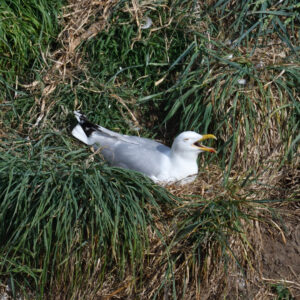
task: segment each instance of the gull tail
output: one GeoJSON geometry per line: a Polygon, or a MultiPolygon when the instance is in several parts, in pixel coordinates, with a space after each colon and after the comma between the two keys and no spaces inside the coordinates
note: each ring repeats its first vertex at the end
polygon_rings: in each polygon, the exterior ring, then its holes
{"type": "Polygon", "coordinates": [[[95,143],[91,137],[91,136],[93,132],[97,131],[98,127],[98,126],[90,122],[86,117],[86,116],[78,111],[74,111],[74,114],[78,122],[78,123],[74,128],[72,131],[72,135],[79,140],[84,143],[88,145],[91,145],[95,143]]]}

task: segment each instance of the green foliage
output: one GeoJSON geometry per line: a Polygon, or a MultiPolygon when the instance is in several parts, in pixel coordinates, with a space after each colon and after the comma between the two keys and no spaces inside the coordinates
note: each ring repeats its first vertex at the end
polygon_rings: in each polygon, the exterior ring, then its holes
{"type": "Polygon", "coordinates": [[[241,219],[248,219],[249,217],[241,211],[240,206],[245,203],[242,199],[237,201],[230,199],[224,199],[220,198],[213,201],[209,201],[202,199],[184,207],[186,209],[193,212],[190,217],[185,218],[180,230],[176,236],[175,241],[180,241],[189,238],[189,240],[194,249],[205,249],[208,243],[217,240],[224,248],[228,247],[227,241],[229,236],[230,236],[234,233],[238,233],[242,231],[242,226],[240,222],[241,219]]]}
{"type": "Polygon", "coordinates": [[[134,20],[129,12],[123,9],[115,12],[110,25],[110,29],[105,32],[101,32],[96,38],[88,41],[81,46],[89,65],[89,76],[94,78],[95,87],[103,93],[109,91],[122,97],[128,103],[130,108],[138,111],[139,114],[143,114],[143,123],[145,124],[149,121],[151,113],[159,118],[155,128],[158,128],[164,116],[160,101],[153,102],[149,105],[140,105],[137,101],[138,97],[149,95],[168,88],[173,82],[175,78],[174,73],[181,69],[181,63],[178,59],[186,49],[186,44],[190,43],[193,36],[185,32],[188,20],[185,15],[188,7],[181,11],[177,7],[184,7],[184,4],[179,2],[173,3],[173,9],[170,10],[163,6],[157,8],[150,16],[157,25],[160,22],[166,24],[170,22],[169,26],[163,26],[160,30],[153,32],[149,30],[141,30],[139,36],[139,30],[134,20]],[[172,70],[173,75],[157,87],[155,83],[172,70]],[[180,22],[175,21],[183,14],[180,22]]]}
{"type": "Polygon", "coordinates": [[[277,295],[276,300],[293,300],[295,299],[291,294],[288,288],[281,284],[274,284],[273,286],[272,284],[272,289],[277,295]]]}
{"type": "Polygon", "coordinates": [[[298,10],[299,8],[299,4],[297,0],[275,1],[269,0],[263,1],[259,0],[237,1],[226,0],[224,1],[216,1],[215,4],[208,8],[212,20],[218,20],[214,24],[214,33],[217,34],[221,26],[228,26],[226,32],[230,38],[234,39],[234,45],[237,46],[254,41],[254,47],[258,45],[261,41],[265,46],[270,39],[274,39],[274,35],[281,40],[296,54],[297,50],[293,45],[298,43],[295,33],[296,33],[300,18],[298,10]],[[288,34],[291,30],[292,35],[288,34]]]}
{"type": "Polygon", "coordinates": [[[19,80],[29,82],[34,79],[34,72],[26,73],[31,70],[41,66],[41,52],[46,52],[55,40],[59,29],[58,20],[61,6],[66,1],[46,0],[32,0],[28,1],[22,0],[4,0],[0,2],[0,83],[0,87],[10,85],[16,83],[16,76],[20,76],[19,80]]]}
{"type": "Polygon", "coordinates": [[[151,181],[136,173],[107,167],[101,162],[94,161],[85,150],[75,150],[63,136],[47,132],[39,142],[32,142],[20,138],[11,142],[4,142],[2,146],[3,154],[0,158],[0,237],[1,241],[0,272],[1,276],[10,276],[15,284],[24,283],[24,279],[39,288],[42,295],[45,291],[46,285],[53,276],[59,276],[69,281],[69,276],[64,278],[65,270],[70,269],[79,274],[75,284],[81,284],[89,278],[80,273],[84,270],[90,274],[96,267],[99,259],[101,263],[101,273],[105,274],[106,267],[110,267],[115,264],[119,266],[121,279],[125,271],[125,266],[128,261],[134,273],[142,267],[143,256],[148,247],[147,226],[154,226],[153,215],[160,215],[160,205],[173,204],[167,192],[159,187],[154,187],[151,181]],[[92,258],[84,264],[72,266],[72,256],[78,259],[88,250],[92,258]]]}

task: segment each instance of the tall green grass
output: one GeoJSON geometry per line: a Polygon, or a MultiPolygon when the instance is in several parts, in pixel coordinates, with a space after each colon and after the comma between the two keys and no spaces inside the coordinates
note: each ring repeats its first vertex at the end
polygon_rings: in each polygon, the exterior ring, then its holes
{"type": "Polygon", "coordinates": [[[51,50],[55,45],[57,36],[59,29],[58,18],[61,13],[60,10],[65,1],[52,1],[40,0],[36,1],[12,0],[3,0],[0,4],[0,77],[1,96],[9,99],[12,93],[19,83],[31,83],[35,78],[35,71],[41,68],[44,64],[43,59],[41,54],[51,50]]]}
{"type": "Polygon", "coordinates": [[[144,253],[148,251],[147,226],[154,226],[153,216],[158,217],[161,210],[160,205],[175,205],[164,188],[154,187],[150,180],[132,172],[107,167],[100,161],[93,161],[86,150],[77,150],[61,135],[46,132],[44,137],[36,143],[21,139],[2,143],[2,154],[0,160],[0,195],[1,199],[0,210],[0,237],[1,241],[0,270],[1,278],[9,277],[18,288],[34,288],[42,296],[56,276],[66,283],[70,281],[78,285],[89,279],[87,275],[96,269],[97,264],[101,263],[99,282],[104,280],[105,272],[114,265],[118,266],[121,279],[129,265],[133,273],[141,272],[144,253]],[[88,251],[90,260],[72,265],[72,258],[80,259],[88,251]],[[73,282],[69,276],[79,276],[73,282]],[[72,274],[65,273],[66,269],[73,270],[72,274]]]}
{"type": "Polygon", "coordinates": [[[218,34],[219,26],[227,26],[226,31],[227,37],[231,38],[234,46],[246,45],[254,48],[261,45],[266,45],[272,40],[276,42],[276,39],[280,39],[291,50],[293,54],[297,54],[299,47],[299,42],[296,38],[296,33],[298,29],[300,16],[298,12],[299,4],[297,0],[275,1],[261,1],[257,0],[239,1],[234,1],[227,0],[223,1],[215,1],[208,9],[211,19],[214,20],[214,34],[218,34]]]}

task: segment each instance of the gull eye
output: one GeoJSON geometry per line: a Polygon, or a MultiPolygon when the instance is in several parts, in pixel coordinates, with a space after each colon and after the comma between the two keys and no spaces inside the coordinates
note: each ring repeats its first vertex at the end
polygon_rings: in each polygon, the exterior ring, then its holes
{"type": "Polygon", "coordinates": [[[184,141],[188,141],[189,139],[190,138],[185,138],[184,141]]]}

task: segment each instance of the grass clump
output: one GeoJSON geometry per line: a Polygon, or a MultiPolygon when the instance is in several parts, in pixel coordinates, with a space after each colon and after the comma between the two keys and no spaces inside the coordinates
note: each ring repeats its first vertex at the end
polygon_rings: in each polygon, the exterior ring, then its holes
{"type": "Polygon", "coordinates": [[[161,210],[156,199],[160,198],[160,206],[172,203],[166,191],[159,187],[153,188],[150,181],[137,174],[107,167],[100,162],[93,161],[94,156],[89,156],[86,152],[73,149],[57,135],[48,134],[36,144],[22,139],[2,143],[1,149],[5,150],[0,160],[1,231],[1,247],[0,270],[2,278],[9,276],[16,286],[20,287],[20,282],[26,291],[26,283],[38,290],[41,296],[50,287],[54,277],[62,279],[61,287],[71,281],[74,289],[84,283],[92,273],[97,272],[100,286],[104,279],[105,272],[114,265],[118,266],[120,280],[124,275],[128,264],[134,274],[141,270],[144,254],[149,246],[147,234],[148,227],[155,227],[153,219],[159,216],[161,210]],[[82,255],[86,255],[85,260],[78,264],[73,265],[74,259],[79,259],[82,255]],[[75,281],[71,280],[66,270],[72,271],[75,281]],[[55,139],[61,140],[63,144],[58,145],[52,142],[55,139]],[[122,182],[115,178],[123,178],[122,182]]]}
{"type": "Polygon", "coordinates": [[[0,239],[0,275],[2,287],[11,282],[15,296],[21,288],[27,296],[56,299],[60,297],[88,299],[122,297],[126,299],[173,298],[197,299],[205,296],[213,298],[256,296],[259,292],[267,296],[270,289],[257,274],[262,274],[263,228],[270,224],[284,235],[277,223],[276,208],[296,205],[299,192],[298,152],[299,133],[299,59],[297,55],[299,20],[297,3],[293,0],[274,3],[270,1],[209,1],[198,3],[191,1],[162,1],[151,3],[135,1],[84,1],[70,2],[59,11],[61,1],[50,8],[50,1],[25,6],[24,13],[16,6],[4,2],[6,12],[19,20],[11,27],[10,18],[1,20],[6,27],[1,36],[3,55],[0,66],[11,70],[1,79],[3,84],[0,118],[0,239]],[[218,154],[214,156],[201,155],[199,177],[194,183],[185,187],[168,187],[169,192],[137,173],[109,167],[94,153],[71,137],[70,132],[75,122],[72,111],[81,109],[93,122],[121,133],[157,137],[168,145],[180,131],[189,130],[215,134],[218,138],[218,154]],[[148,29],[143,28],[145,17],[150,17],[153,23],[148,29]],[[24,32],[19,33],[19,25],[25,26],[24,32]],[[57,35],[58,25],[63,29],[57,35]]]}
{"type": "Polygon", "coordinates": [[[212,28],[215,34],[224,34],[223,30],[219,30],[224,26],[227,26],[226,34],[232,41],[235,47],[246,43],[249,48],[259,46],[260,43],[267,45],[270,40],[281,40],[295,55],[297,46],[296,32],[299,22],[299,12],[298,14],[299,3],[294,0],[278,2],[270,1],[264,1],[252,0],[244,2],[226,0],[228,1],[219,1],[207,7],[213,24],[212,28]]]}
{"type": "Polygon", "coordinates": [[[1,83],[5,85],[17,85],[16,90],[19,82],[15,80],[17,75],[21,83],[29,83],[34,80],[34,74],[33,69],[38,69],[43,64],[42,59],[41,52],[48,52],[54,42],[59,29],[58,20],[60,13],[60,9],[65,1],[46,1],[42,0],[36,1],[27,1],[19,0],[9,1],[3,0],[0,4],[0,50],[1,54],[0,59],[1,83]],[[24,73],[31,71],[27,76],[24,73]]]}

